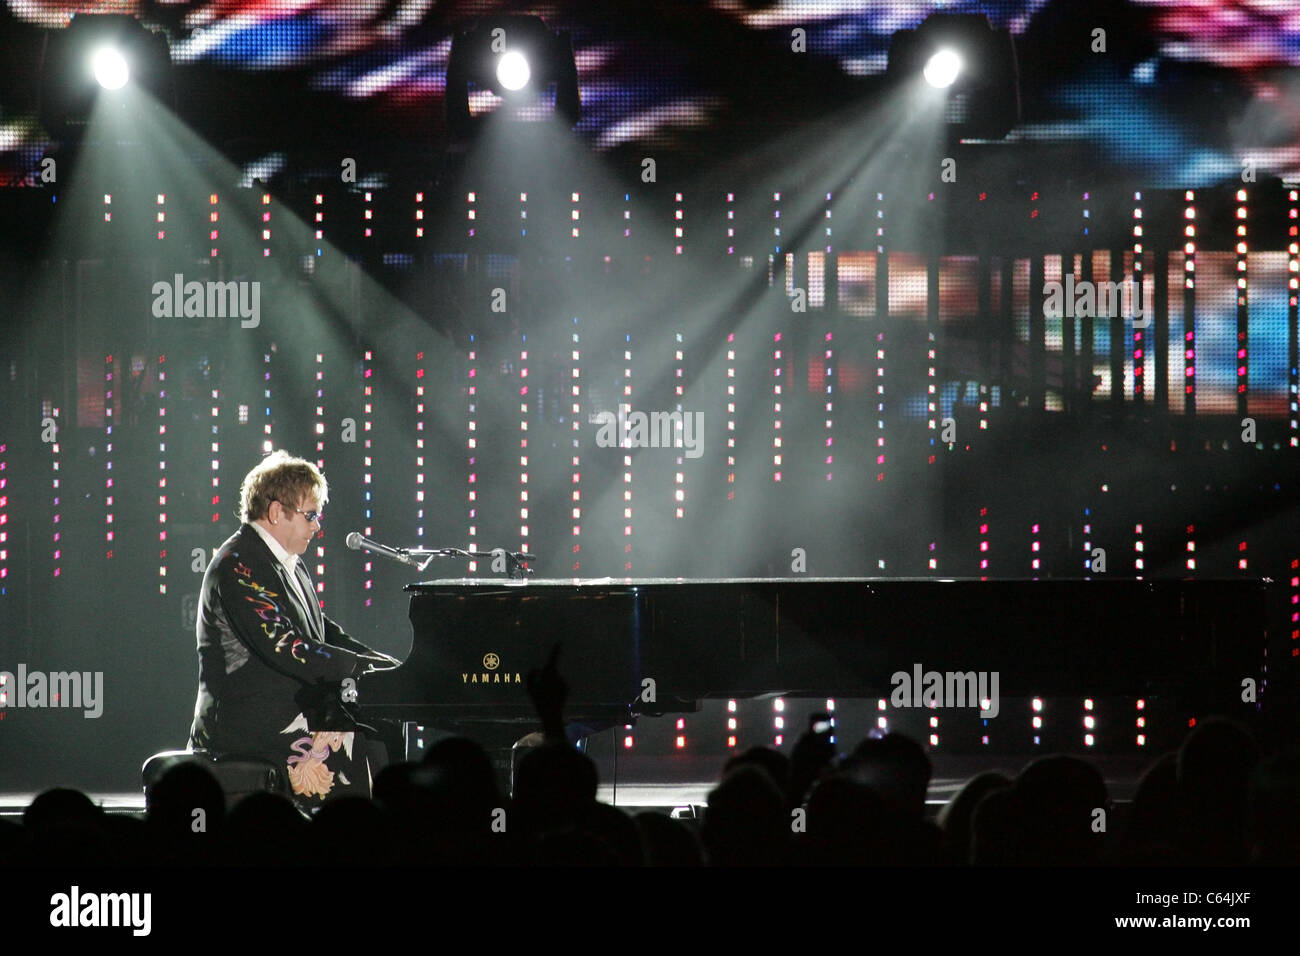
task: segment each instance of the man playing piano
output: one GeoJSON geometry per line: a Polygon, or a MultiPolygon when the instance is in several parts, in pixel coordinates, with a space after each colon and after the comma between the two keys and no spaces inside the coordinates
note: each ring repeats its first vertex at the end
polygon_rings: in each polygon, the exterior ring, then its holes
{"type": "Polygon", "coordinates": [[[321,513],[329,495],[326,480],[314,464],[279,451],[264,458],[243,480],[240,496],[242,527],[217,550],[203,577],[197,631],[200,666],[199,685],[190,743],[216,754],[263,758],[286,768],[297,806],[309,812],[326,798],[344,794],[371,795],[366,735],[342,705],[355,685],[348,681],[370,671],[394,666],[399,662],[354,640],[322,612],[302,556],[320,529],[321,513]]]}

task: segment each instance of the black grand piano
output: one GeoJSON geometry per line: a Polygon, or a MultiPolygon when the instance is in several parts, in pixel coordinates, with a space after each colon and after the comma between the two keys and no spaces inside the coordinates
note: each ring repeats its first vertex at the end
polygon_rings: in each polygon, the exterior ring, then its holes
{"type": "Polygon", "coordinates": [[[527,732],[535,719],[524,681],[529,669],[542,666],[554,642],[563,642],[559,668],[570,688],[565,719],[596,729],[634,720],[637,716],[693,709],[700,699],[771,694],[852,697],[889,696],[892,674],[922,665],[926,670],[999,672],[1002,697],[1174,693],[1209,707],[1240,699],[1243,678],[1263,678],[1269,618],[1267,581],[1088,580],[811,579],[699,580],[442,580],[409,585],[413,644],[401,667],[362,679],[358,690],[363,714],[423,723],[481,738],[527,732]]]}

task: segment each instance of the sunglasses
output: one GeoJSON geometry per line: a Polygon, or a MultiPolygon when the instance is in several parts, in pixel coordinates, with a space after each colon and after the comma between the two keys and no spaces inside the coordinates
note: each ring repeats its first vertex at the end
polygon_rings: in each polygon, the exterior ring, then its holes
{"type": "Polygon", "coordinates": [[[307,519],[309,523],[315,522],[319,522],[323,520],[323,511],[304,511],[295,507],[285,505],[284,502],[280,502],[282,506],[302,515],[307,519]]]}

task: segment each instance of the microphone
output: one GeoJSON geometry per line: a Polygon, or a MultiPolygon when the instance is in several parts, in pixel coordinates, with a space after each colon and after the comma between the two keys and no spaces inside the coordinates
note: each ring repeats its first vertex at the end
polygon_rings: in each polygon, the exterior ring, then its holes
{"type": "Polygon", "coordinates": [[[418,567],[420,562],[400,550],[391,547],[371,540],[363,536],[358,532],[352,532],[347,535],[345,543],[348,548],[354,550],[364,549],[384,556],[397,561],[418,567]]]}

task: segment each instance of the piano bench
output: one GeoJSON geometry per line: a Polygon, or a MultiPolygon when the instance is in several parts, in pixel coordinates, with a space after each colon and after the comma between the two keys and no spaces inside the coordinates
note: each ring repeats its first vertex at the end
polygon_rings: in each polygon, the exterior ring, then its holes
{"type": "Polygon", "coordinates": [[[286,769],[264,759],[237,755],[225,755],[219,758],[204,750],[172,750],[154,754],[143,763],[142,770],[142,784],[147,799],[150,788],[168,770],[179,763],[190,762],[201,762],[216,778],[224,793],[227,811],[249,794],[264,791],[276,792],[290,798],[292,793],[286,769]]]}

